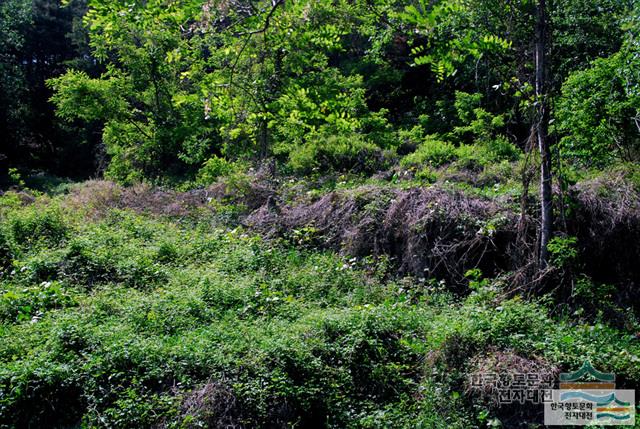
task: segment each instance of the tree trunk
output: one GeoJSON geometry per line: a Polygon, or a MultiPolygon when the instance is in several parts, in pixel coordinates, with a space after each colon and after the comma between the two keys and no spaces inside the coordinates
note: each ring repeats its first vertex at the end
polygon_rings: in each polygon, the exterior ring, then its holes
{"type": "Polygon", "coordinates": [[[268,125],[267,120],[263,118],[259,123],[259,134],[258,138],[259,142],[259,159],[262,160],[266,158],[268,154],[268,125]]]}
{"type": "Polygon", "coordinates": [[[536,133],[539,153],[541,158],[540,177],[541,221],[540,234],[539,263],[540,269],[546,268],[548,261],[548,250],[547,246],[551,238],[553,219],[552,192],[551,153],[547,136],[548,128],[548,115],[546,91],[546,84],[547,80],[545,58],[545,50],[547,31],[546,0],[538,0],[537,11],[535,58],[536,96],[536,133]]]}

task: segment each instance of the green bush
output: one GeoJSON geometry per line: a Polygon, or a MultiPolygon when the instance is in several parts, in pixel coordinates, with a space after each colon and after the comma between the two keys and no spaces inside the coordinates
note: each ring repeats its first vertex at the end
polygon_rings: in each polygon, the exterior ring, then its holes
{"type": "Polygon", "coordinates": [[[492,162],[509,161],[517,161],[520,157],[522,153],[520,149],[510,142],[507,137],[500,135],[494,138],[489,140],[485,143],[487,151],[489,152],[492,162]]]}
{"type": "Polygon", "coordinates": [[[158,247],[157,253],[154,256],[154,260],[161,263],[172,263],[177,261],[179,257],[179,251],[177,247],[174,243],[168,242],[162,242],[158,247]]]}
{"type": "Polygon", "coordinates": [[[612,285],[604,284],[595,284],[591,279],[586,276],[581,276],[575,280],[575,285],[572,296],[577,303],[588,309],[594,309],[597,311],[602,311],[613,304],[614,300],[613,299],[617,292],[616,288],[612,285]]]}
{"type": "Polygon", "coordinates": [[[426,134],[423,125],[416,125],[409,129],[401,129],[397,131],[399,143],[398,148],[398,152],[403,155],[416,150],[420,143],[424,141],[426,134]]]}
{"type": "Polygon", "coordinates": [[[482,98],[482,94],[477,93],[471,94],[459,91],[456,91],[454,105],[456,109],[459,121],[463,124],[454,128],[454,133],[462,137],[469,134],[474,141],[484,143],[490,141],[498,136],[501,129],[505,127],[505,114],[494,114],[481,107],[482,98]]]}
{"type": "Polygon", "coordinates": [[[23,188],[25,187],[25,183],[23,179],[21,174],[17,168],[9,168],[8,173],[9,179],[11,184],[19,188],[23,188]]]}
{"type": "Polygon", "coordinates": [[[555,266],[561,268],[569,268],[575,265],[578,257],[577,238],[572,236],[564,237],[557,236],[552,238],[548,243],[547,247],[550,257],[550,262],[555,266]]]}
{"type": "Polygon", "coordinates": [[[405,167],[421,167],[427,165],[434,167],[438,167],[454,160],[456,155],[456,149],[451,143],[440,140],[435,136],[428,136],[424,142],[420,145],[416,151],[402,158],[401,165],[405,167]]]}
{"type": "Polygon", "coordinates": [[[463,144],[455,149],[456,161],[456,165],[463,168],[471,170],[480,170],[488,164],[490,159],[490,155],[486,147],[482,145],[471,145],[463,144]]]}
{"type": "Polygon", "coordinates": [[[236,167],[224,158],[213,156],[207,160],[199,171],[197,180],[199,184],[208,185],[216,181],[221,176],[225,176],[231,173],[236,167]]]}
{"type": "Polygon", "coordinates": [[[438,176],[431,166],[427,166],[415,172],[415,178],[426,183],[433,183],[437,182],[438,178],[438,176]]]}
{"type": "Polygon", "coordinates": [[[37,286],[25,288],[21,286],[5,286],[0,297],[0,320],[12,322],[36,321],[42,317],[47,310],[56,309],[72,306],[76,304],[73,294],[59,283],[60,282],[44,282],[37,286]]]}
{"type": "Polygon", "coordinates": [[[456,164],[461,167],[472,170],[481,170],[493,164],[505,161],[515,161],[520,158],[521,152],[516,146],[509,142],[507,138],[502,136],[497,137],[483,141],[479,141],[471,145],[463,144],[455,149],[456,160],[456,164]]]}
{"type": "Polygon", "coordinates": [[[7,242],[12,248],[21,249],[28,249],[37,245],[57,246],[61,245],[68,235],[70,229],[63,219],[61,211],[54,207],[42,207],[33,206],[12,211],[1,225],[7,242]]]}
{"type": "Polygon", "coordinates": [[[369,172],[375,171],[383,166],[383,157],[381,149],[366,140],[358,134],[350,135],[332,135],[315,139],[306,143],[289,154],[289,165],[295,172],[308,173],[316,171],[325,171],[329,170],[340,171],[369,172]]]}

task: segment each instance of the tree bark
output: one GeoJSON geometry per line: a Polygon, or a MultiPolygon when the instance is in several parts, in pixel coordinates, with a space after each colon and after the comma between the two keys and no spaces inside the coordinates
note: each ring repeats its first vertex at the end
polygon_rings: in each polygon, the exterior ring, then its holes
{"type": "Polygon", "coordinates": [[[263,118],[259,121],[259,159],[262,160],[266,158],[268,154],[269,145],[268,144],[268,125],[267,120],[263,118]]]}
{"type": "Polygon", "coordinates": [[[553,219],[552,193],[551,153],[547,136],[548,130],[548,115],[546,87],[547,78],[546,73],[545,53],[547,33],[546,0],[538,0],[537,11],[535,56],[535,73],[536,83],[535,87],[536,97],[536,135],[541,162],[540,167],[540,179],[541,223],[539,237],[539,263],[540,269],[546,268],[548,261],[548,244],[551,238],[553,219]]]}

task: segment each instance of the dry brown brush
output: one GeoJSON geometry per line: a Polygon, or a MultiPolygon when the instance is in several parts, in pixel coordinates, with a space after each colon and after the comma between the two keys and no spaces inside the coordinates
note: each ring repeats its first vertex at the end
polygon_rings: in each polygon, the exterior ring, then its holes
{"type": "Polygon", "coordinates": [[[465,271],[477,267],[486,275],[493,275],[512,268],[509,248],[515,244],[516,217],[512,211],[492,200],[466,195],[459,191],[452,191],[435,188],[417,188],[405,190],[365,186],[352,190],[332,192],[309,204],[279,206],[273,201],[251,214],[246,220],[247,225],[269,236],[286,236],[298,229],[311,226],[317,231],[324,246],[340,250],[353,256],[388,255],[394,259],[400,273],[423,277],[435,277],[445,279],[455,286],[465,283],[465,271]]]}

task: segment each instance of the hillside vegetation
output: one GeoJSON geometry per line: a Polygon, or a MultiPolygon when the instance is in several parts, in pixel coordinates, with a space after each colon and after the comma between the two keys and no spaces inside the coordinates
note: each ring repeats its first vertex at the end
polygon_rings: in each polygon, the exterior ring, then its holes
{"type": "MultiPolygon", "coordinates": [[[[0,159],[0,428],[543,428],[543,407],[531,399],[502,403],[495,385],[473,382],[473,374],[560,376],[589,362],[600,371],[614,373],[617,389],[640,388],[640,4],[635,0],[205,0],[8,0],[0,2],[0,159]]],[[[546,388],[540,379],[528,380],[529,392],[546,388]]]]}
{"type": "Polygon", "coordinates": [[[545,291],[529,289],[515,275],[513,202],[435,185],[428,187],[358,184],[320,191],[315,195],[254,176],[241,193],[236,188],[233,202],[216,186],[202,191],[168,192],[149,187],[123,188],[108,182],[86,182],[54,197],[8,192],[1,198],[3,279],[1,302],[0,423],[5,426],[63,426],[149,427],[480,427],[495,419],[506,426],[539,422],[542,410],[527,404],[498,408],[489,395],[469,387],[467,374],[477,368],[518,372],[543,368],[552,372],[579,366],[584,358],[617,374],[620,385],[634,388],[640,381],[637,292],[625,282],[638,280],[637,254],[623,256],[637,247],[637,238],[625,237],[629,247],[609,255],[622,265],[601,270],[584,265],[603,251],[620,249],[621,234],[638,234],[639,209],[612,214],[605,208],[622,206],[607,198],[638,198],[637,183],[632,196],[624,194],[624,177],[604,195],[595,182],[583,182],[576,190],[576,221],[585,229],[578,242],[598,239],[599,246],[578,247],[572,240],[557,241],[545,291]],[[253,211],[241,200],[255,201],[259,189],[264,196],[253,211]],[[618,282],[605,284],[594,281],[586,272],[618,282]]]}

